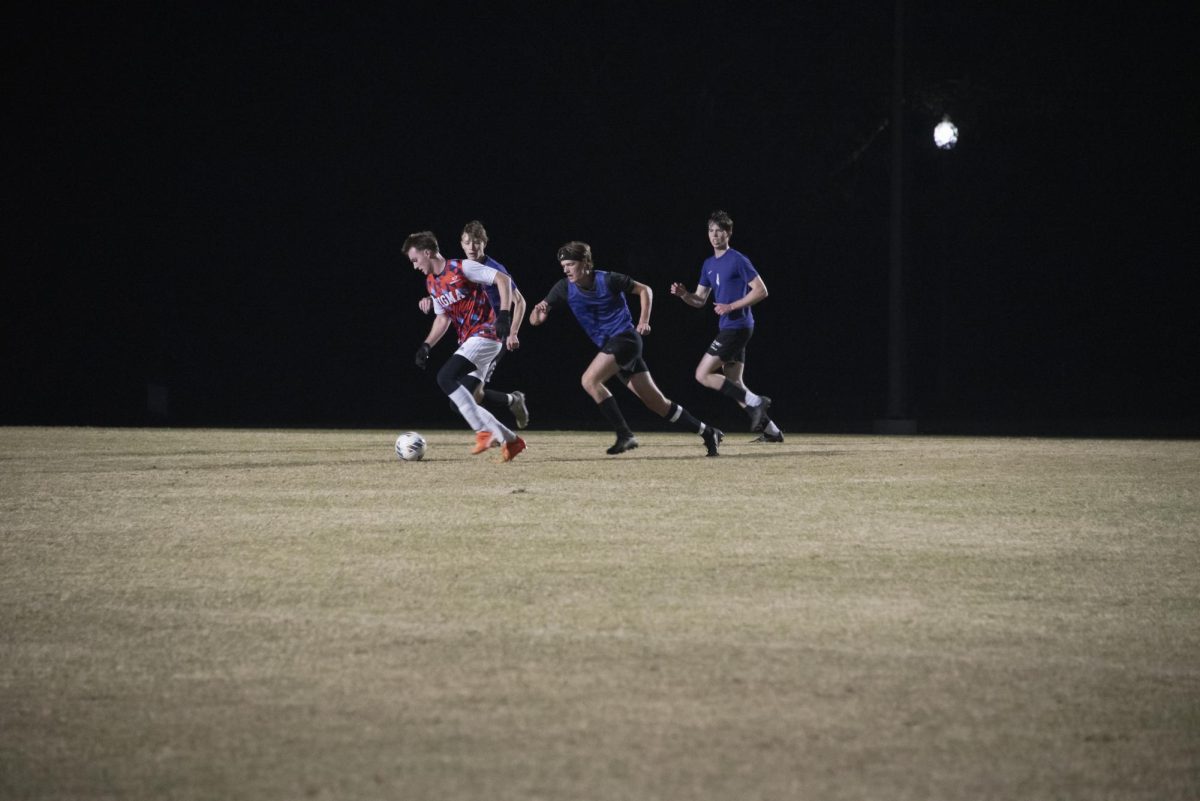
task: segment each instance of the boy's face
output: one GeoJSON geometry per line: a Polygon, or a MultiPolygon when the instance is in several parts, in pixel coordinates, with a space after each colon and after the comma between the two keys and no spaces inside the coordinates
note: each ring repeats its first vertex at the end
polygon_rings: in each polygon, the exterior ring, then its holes
{"type": "Polygon", "coordinates": [[[482,261],[485,255],[486,242],[464,234],[461,238],[460,243],[463,251],[466,257],[474,261],[482,261]]]}
{"type": "Polygon", "coordinates": [[[730,233],[712,222],[708,227],[708,234],[709,240],[714,249],[721,250],[727,249],[729,244],[730,233]]]}
{"type": "Polygon", "coordinates": [[[585,263],[581,261],[571,260],[562,260],[560,263],[563,269],[564,274],[570,283],[577,283],[585,272],[585,263]]]}
{"type": "Polygon", "coordinates": [[[408,250],[407,256],[415,269],[420,271],[427,275],[431,275],[432,263],[432,251],[428,250],[418,250],[415,246],[408,250]]]}

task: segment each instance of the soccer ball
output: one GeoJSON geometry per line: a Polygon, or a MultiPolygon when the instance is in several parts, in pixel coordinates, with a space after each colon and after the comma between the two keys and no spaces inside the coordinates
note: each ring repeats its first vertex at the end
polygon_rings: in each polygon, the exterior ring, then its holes
{"type": "Polygon", "coordinates": [[[406,432],[399,435],[395,444],[395,449],[398,457],[405,461],[420,461],[426,453],[426,442],[421,434],[414,432],[406,432]]]}

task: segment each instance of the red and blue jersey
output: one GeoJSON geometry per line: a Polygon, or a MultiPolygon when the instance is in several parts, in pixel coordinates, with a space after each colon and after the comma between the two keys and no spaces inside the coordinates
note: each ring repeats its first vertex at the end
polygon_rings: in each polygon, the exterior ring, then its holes
{"type": "MultiPolygon", "coordinates": [[[[727,304],[736,302],[749,293],[749,284],[759,275],[748,258],[736,250],[730,248],[721,257],[711,256],[703,263],[698,285],[710,288],[714,304],[721,303],[727,304]]],[[[749,306],[720,316],[719,329],[753,328],[755,320],[749,306]]]]}
{"type": "Polygon", "coordinates": [[[427,289],[433,301],[435,314],[449,314],[457,332],[459,345],[474,335],[498,341],[495,331],[495,315],[484,287],[494,282],[495,270],[472,260],[448,259],[441,274],[426,276],[427,289]]]}

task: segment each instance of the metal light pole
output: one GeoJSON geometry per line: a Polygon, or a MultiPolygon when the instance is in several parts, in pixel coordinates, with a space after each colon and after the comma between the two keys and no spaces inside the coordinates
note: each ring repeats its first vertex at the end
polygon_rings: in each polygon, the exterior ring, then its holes
{"type": "Polygon", "coordinates": [[[891,128],[892,164],[890,194],[889,296],[888,375],[887,409],[885,419],[875,421],[875,432],[889,434],[908,434],[916,432],[916,421],[909,417],[908,377],[906,324],[904,306],[903,234],[903,155],[904,101],[903,0],[896,0],[893,39],[894,54],[891,128]]]}

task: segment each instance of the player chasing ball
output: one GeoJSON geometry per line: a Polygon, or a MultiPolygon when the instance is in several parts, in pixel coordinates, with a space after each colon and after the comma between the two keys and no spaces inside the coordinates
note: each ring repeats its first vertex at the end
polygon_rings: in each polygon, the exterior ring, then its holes
{"type": "Polygon", "coordinates": [[[535,305],[530,315],[530,325],[540,326],[551,313],[568,307],[587,335],[600,349],[583,374],[581,384],[616,433],[616,441],[606,452],[612,456],[638,447],[638,442],[623,416],[615,398],[604,384],[615,375],[652,412],[702,436],[708,457],[717,457],[724,434],[694,417],[681,406],[667,399],[657,387],[642,356],[643,336],[650,333],[650,318],[653,295],[651,288],[623,274],[595,269],[590,245],[573,240],[558,248],[557,257],[565,277],[557,282],[544,300],[535,305]],[[624,294],[636,295],[640,301],[639,322],[635,325],[624,294]]]}
{"type": "Polygon", "coordinates": [[[712,293],[715,313],[720,317],[718,333],[696,368],[695,378],[701,384],[731,398],[744,408],[750,418],[751,431],[761,434],[753,442],[783,442],[783,433],[768,415],[772,399],[752,393],[744,382],[746,347],[755,329],[751,307],[767,297],[768,292],[764,281],[747,257],[729,246],[734,222],[726,212],[717,210],[708,217],[708,237],[714,253],[703,264],[695,292],[689,292],[682,283],[672,283],[670,292],[691,307],[702,308],[712,293]]]}
{"type": "Polygon", "coordinates": [[[502,424],[478,402],[463,380],[469,375],[486,376],[505,341],[512,350],[520,345],[510,335],[512,326],[511,281],[507,274],[469,259],[447,259],[441,255],[436,238],[431,231],[409,234],[403,245],[403,250],[413,267],[425,275],[426,286],[433,303],[435,314],[429,333],[416,353],[415,364],[425,370],[431,351],[453,323],[458,337],[458,348],[437,373],[437,383],[451,400],[477,436],[476,453],[486,450],[493,438],[501,442],[501,461],[509,462],[527,447],[524,440],[502,424]],[[499,293],[498,311],[494,310],[483,287],[489,285],[497,285],[499,293]]]}
{"type": "MultiPolygon", "coordinates": [[[[517,350],[520,346],[518,332],[525,317],[526,301],[506,267],[485,253],[488,240],[488,235],[482,223],[476,220],[465,224],[460,237],[460,244],[467,259],[483,264],[509,276],[512,301],[512,326],[505,344],[508,350],[517,350]]],[[[525,429],[529,421],[529,414],[524,393],[516,390],[508,393],[491,388],[492,379],[506,351],[502,349],[494,359],[487,374],[481,375],[476,371],[465,377],[462,382],[472,393],[477,403],[489,403],[493,406],[502,405],[512,413],[518,429],[525,429]]],[[[481,453],[489,447],[499,447],[500,441],[483,432],[479,432],[474,453],[481,453]]],[[[493,310],[501,308],[499,290],[496,284],[484,286],[493,310]]],[[[432,297],[425,296],[418,303],[420,310],[427,314],[433,311],[432,297]]]]}

